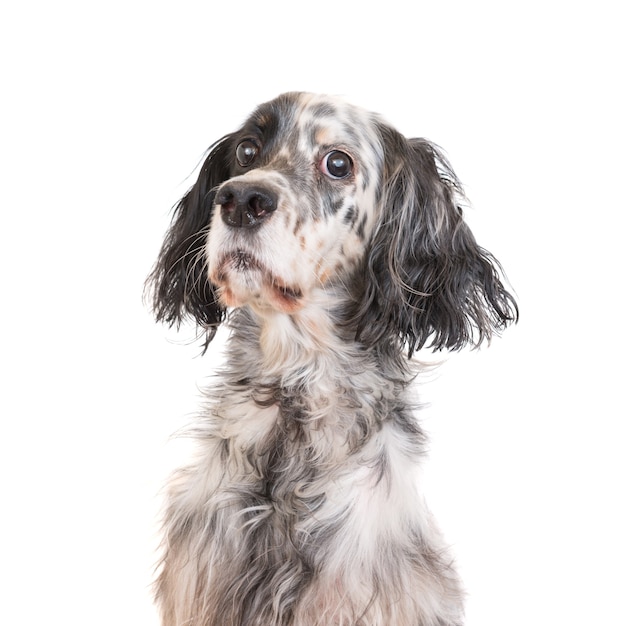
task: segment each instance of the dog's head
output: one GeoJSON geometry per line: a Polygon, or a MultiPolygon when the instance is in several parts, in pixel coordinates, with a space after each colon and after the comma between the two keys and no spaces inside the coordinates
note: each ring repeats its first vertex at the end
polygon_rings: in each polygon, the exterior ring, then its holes
{"type": "Polygon", "coordinates": [[[206,330],[210,341],[228,307],[250,306],[258,312],[294,314],[306,308],[318,293],[337,294],[341,310],[332,312],[339,323],[367,346],[385,337],[398,337],[412,352],[427,344],[434,349],[456,349],[468,343],[477,344],[517,318],[516,304],[501,282],[497,260],[478,246],[463,219],[459,203],[463,197],[460,184],[444,157],[431,143],[421,139],[406,139],[377,116],[333,98],[303,93],[288,93],[260,106],[237,132],[227,135],[212,146],[195,184],[177,205],[173,220],[151,277],[156,317],[173,325],[189,315],[206,330]]]}

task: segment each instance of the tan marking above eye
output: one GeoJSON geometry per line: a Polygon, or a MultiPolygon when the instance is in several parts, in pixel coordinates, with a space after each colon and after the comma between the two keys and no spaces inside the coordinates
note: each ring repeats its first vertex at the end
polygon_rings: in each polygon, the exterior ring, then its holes
{"type": "Polygon", "coordinates": [[[327,145],[331,144],[329,130],[326,128],[321,128],[316,131],[315,136],[315,141],[318,146],[327,145]]]}

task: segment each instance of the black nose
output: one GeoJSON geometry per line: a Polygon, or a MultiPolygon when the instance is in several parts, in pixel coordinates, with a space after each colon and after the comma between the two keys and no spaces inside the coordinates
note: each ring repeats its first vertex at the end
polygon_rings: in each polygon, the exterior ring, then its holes
{"type": "Polygon", "coordinates": [[[229,182],[220,188],[215,198],[215,203],[221,205],[221,215],[223,220],[227,225],[238,228],[251,228],[257,226],[271,214],[277,207],[277,198],[275,194],[262,186],[252,185],[242,182],[229,182]]]}

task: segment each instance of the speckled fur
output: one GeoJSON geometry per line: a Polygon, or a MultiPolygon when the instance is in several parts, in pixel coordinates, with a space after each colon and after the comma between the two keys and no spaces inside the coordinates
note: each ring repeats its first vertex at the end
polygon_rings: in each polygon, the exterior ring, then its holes
{"type": "Polygon", "coordinates": [[[157,319],[175,324],[188,315],[207,330],[207,345],[219,323],[226,319],[231,331],[226,364],[192,430],[198,444],[195,459],[171,478],[164,527],[164,547],[156,593],[165,626],[459,626],[462,622],[462,593],[455,569],[420,493],[419,470],[424,454],[424,439],[409,388],[415,374],[406,357],[421,347],[456,349],[481,342],[517,318],[517,306],[502,284],[495,259],[476,244],[458,209],[462,188],[441,153],[425,140],[408,140],[375,115],[329,97],[290,92],[258,108],[240,130],[214,144],[194,186],[180,202],[151,278],[157,319]],[[227,184],[258,188],[278,199],[270,214],[253,228],[235,228],[224,217],[226,206],[215,202],[227,184]],[[348,177],[333,180],[321,163],[332,149],[348,153],[354,166],[348,177]],[[235,150],[242,140],[253,140],[259,152],[249,167],[236,163],[235,150]]]}

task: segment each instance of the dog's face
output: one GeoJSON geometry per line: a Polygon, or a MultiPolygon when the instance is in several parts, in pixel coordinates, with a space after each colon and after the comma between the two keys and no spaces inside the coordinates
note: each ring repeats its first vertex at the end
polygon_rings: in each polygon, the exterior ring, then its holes
{"type": "Polygon", "coordinates": [[[406,344],[410,353],[428,343],[434,349],[457,349],[468,343],[477,345],[518,317],[516,303],[500,281],[498,262],[475,241],[461,214],[462,188],[446,159],[436,147],[424,139],[407,139],[377,116],[332,97],[290,92],[260,106],[240,129],[212,145],[196,182],[179,203],[151,278],[157,319],[173,324],[189,316],[206,329],[209,342],[228,308],[249,306],[261,315],[277,313],[297,316],[319,295],[327,297],[320,308],[332,312],[332,324],[341,324],[342,333],[369,347],[384,338],[389,345],[406,344]]]}
{"type": "Polygon", "coordinates": [[[310,94],[288,94],[260,107],[238,132],[228,138],[230,177],[217,188],[206,250],[209,280],[216,286],[220,302],[229,308],[249,304],[257,309],[270,308],[289,313],[306,306],[312,291],[344,278],[361,261],[376,221],[376,197],[382,169],[383,151],[378,135],[371,132],[373,115],[341,102],[310,94]]]}

